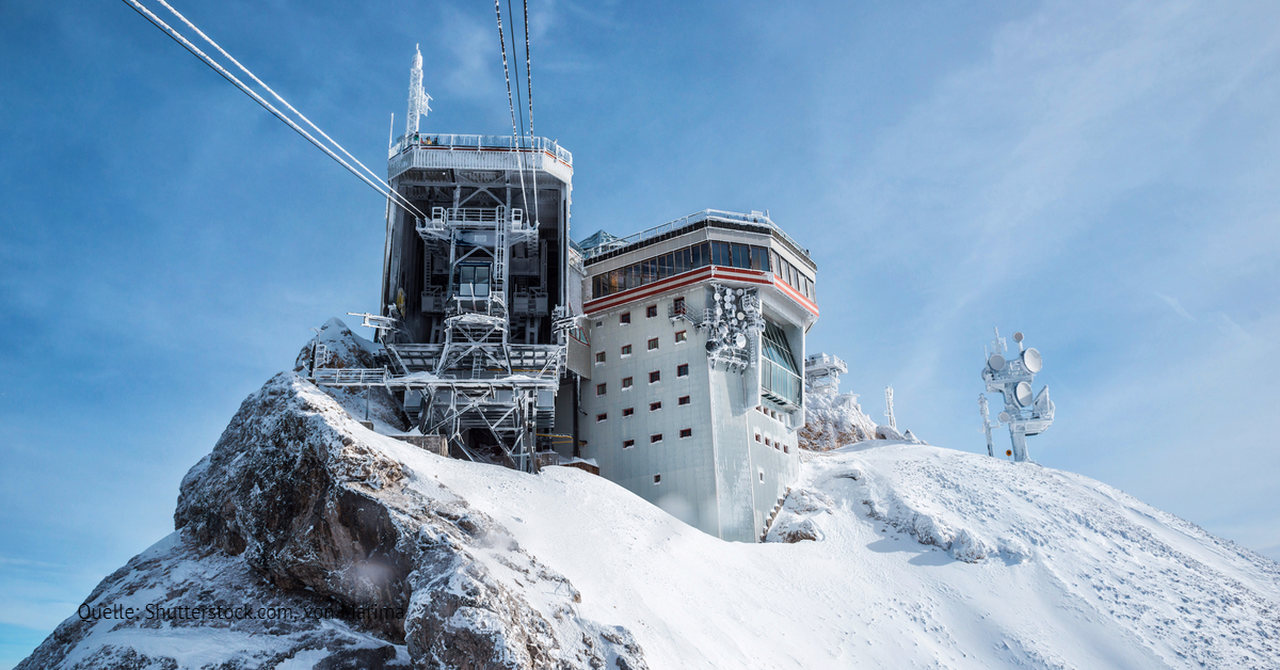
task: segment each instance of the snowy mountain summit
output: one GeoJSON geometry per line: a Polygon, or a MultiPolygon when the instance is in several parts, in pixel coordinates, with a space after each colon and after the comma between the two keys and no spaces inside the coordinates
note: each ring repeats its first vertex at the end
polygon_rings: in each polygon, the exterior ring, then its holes
{"type": "MultiPolygon", "coordinates": [[[[275,376],[244,402],[211,452],[183,479],[172,533],[107,577],[19,668],[504,668],[1187,667],[1280,668],[1280,565],[1087,477],[925,445],[869,439],[806,457],[801,473],[762,544],[724,542],[695,530],[604,478],[569,467],[549,467],[538,475],[440,457],[360,425],[365,400],[325,392],[292,371],[275,376]]],[[[368,348],[338,322],[330,322],[322,333],[338,356],[356,357],[368,348]]],[[[371,414],[379,428],[395,414],[375,397],[371,414]]]]}

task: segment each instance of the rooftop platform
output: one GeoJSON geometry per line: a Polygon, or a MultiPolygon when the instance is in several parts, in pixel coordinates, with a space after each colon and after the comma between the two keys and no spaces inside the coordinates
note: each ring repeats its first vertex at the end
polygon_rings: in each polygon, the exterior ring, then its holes
{"type": "Polygon", "coordinates": [[[572,176],[572,154],[552,140],[540,137],[516,137],[510,136],[416,133],[400,137],[389,149],[388,162],[388,179],[394,179],[410,169],[451,169],[516,171],[520,169],[544,171],[568,184],[572,176]]]}
{"type": "Polygon", "coordinates": [[[749,230],[771,234],[812,264],[808,249],[801,246],[775,223],[764,212],[756,211],[745,213],[711,209],[705,209],[625,237],[617,238],[602,231],[583,241],[583,253],[587,265],[707,226],[749,230]],[[598,246],[585,246],[593,242],[598,246]]]}

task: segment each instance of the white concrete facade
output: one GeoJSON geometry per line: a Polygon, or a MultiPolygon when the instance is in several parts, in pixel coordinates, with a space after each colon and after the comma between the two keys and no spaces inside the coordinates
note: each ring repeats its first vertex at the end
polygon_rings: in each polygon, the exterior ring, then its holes
{"type": "Polygon", "coordinates": [[[584,303],[592,359],[590,377],[581,380],[579,409],[581,456],[596,460],[600,473],[707,533],[729,540],[756,542],[778,501],[794,481],[798,470],[797,431],[804,422],[803,388],[762,380],[762,368],[785,368],[765,359],[764,328],[749,329],[742,366],[725,365],[708,352],[716,286],[743,290],[743,300],[755,294],[762,320],[785,338],[793,366],[803,380],[804,334],[818,317],[813,298],[815,267],[804,252],[769,226],[727,225],[708,219],[656,239],[644,240],[587,260],[584,303]],[[671,260],[675,266],[643,277],[639,285],[618,284],[618,273],[654,258],[671,260]],[[726,252],[701,264],[697,255],[680,257],[678,252],[705,244],[726,252]],[[803,288],[795,289],[779,275],[787,275],[803,288]]]}

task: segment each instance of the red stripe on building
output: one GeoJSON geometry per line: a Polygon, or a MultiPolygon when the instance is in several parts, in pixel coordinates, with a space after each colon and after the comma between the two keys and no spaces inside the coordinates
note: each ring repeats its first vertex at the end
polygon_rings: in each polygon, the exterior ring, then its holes
{"type": "Polygon", "coordinates": [[[718,266],[708,266],[680,274],[645,286],[589,301],[584,303],[584,310],[588,315],[613,308],[702,281],[719,278],[735,281],[775,286],[816,316],[819,314],[817,306],[785,282],[768,272],[718,266]]]}

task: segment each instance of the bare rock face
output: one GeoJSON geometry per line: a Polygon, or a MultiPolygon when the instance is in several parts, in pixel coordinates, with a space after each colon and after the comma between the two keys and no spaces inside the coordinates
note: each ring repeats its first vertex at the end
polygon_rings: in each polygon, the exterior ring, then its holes
{"type": "MultiPolygon", "coordinates": [[[[232,600],[242,588],[255,600],[327,606],[333,616],[305,619],[286,630],[265,621],[239,620],[226,624],[275,642],[282,633],[299,639],[273,647],[255,656],[233,646],[206,664],[230,668],[272,666],[263,659],[314,658],[317,667],[506,668],[645,668],[642,651],[627,630],[581,618],[573,605],[581,599],[573,585],[523,550],[505,528],[442,486],[416,487],[410,481],[430,474],[410,471],[386,449],[388,438],[366,431],[340,403],[352,397],[326,393],[292,371],[277,375],[244,402],[213,449],[184,477],[174,517],[177,531],[160,558],[144,553],[104,581],[87,602],[126,599],[139,592],[169,604],[174,593],[189,593],[196,585],[164,585],[175,563],[192,564],[180,574],[220,569],[222,579],[203,591],[202,601],[232,600]],[[349,631],[350,636],[334,638],[332,630],[349,631]]],[[[72,616],[21,667],[186,667],[192,664],[153,640],[144,620],[100,622],[90,627],[72,616]]],[[[329,350],[367,352],[366,345],[329,323],[339,342],[329,350]]],[[[191,624],[192,630],[215,630],[218,624],[191,624]]]]}
{"type": "MultiPolygon", "coordinates": [[[[245,401],[212,451],[182,481],[174,525],[195,542],[243,558],[280,588],[287,590],[308,589],[356,608],[386,606],[404,610],[408,603],[407,576],[412,569],[411,557],[398,548],[399,532],[390,519],[390,511],[370,494],[381,488],[397,485],[405,476],[401,465],[335,429],[315,401],[329,400],[322,393],[300,394],[297,387],[310,384],[291,373],[281,373],[245,401]]],[[[403,638],[402,621],[380,621],[382,631],[393,639],[403,638]]]]}

